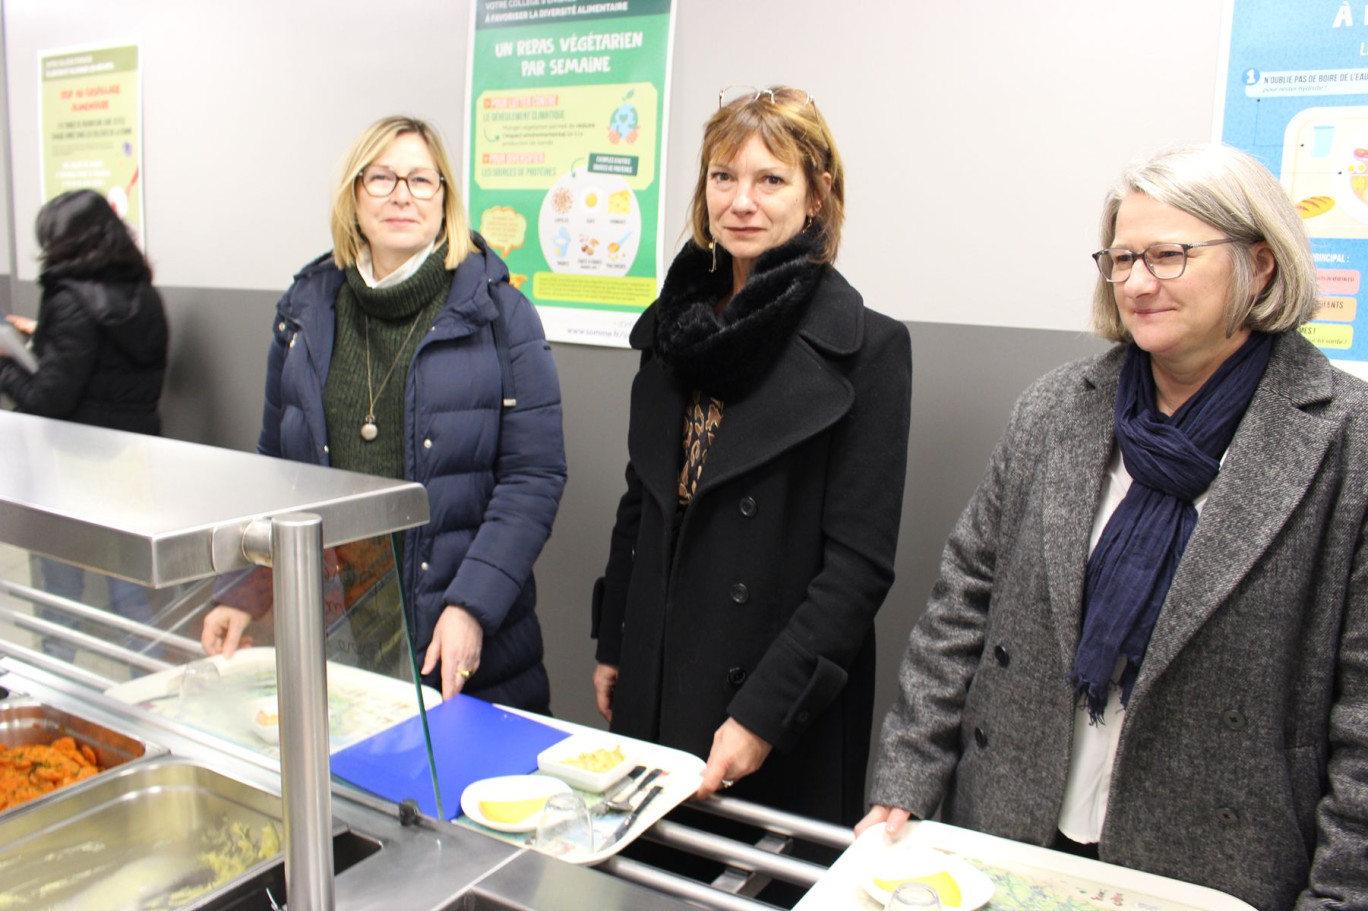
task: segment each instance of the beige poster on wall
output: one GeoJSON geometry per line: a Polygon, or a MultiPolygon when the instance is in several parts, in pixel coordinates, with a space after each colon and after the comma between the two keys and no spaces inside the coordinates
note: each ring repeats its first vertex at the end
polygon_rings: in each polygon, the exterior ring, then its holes
{"type": "Polygon", "coordinates": [[[128,45],[74,48],[39,52],[41,176],[43,202],[70,190],[89,189],[101,193],[130,228],[139,244],[143,244],[141,101],[140,47],[128,45]]]}

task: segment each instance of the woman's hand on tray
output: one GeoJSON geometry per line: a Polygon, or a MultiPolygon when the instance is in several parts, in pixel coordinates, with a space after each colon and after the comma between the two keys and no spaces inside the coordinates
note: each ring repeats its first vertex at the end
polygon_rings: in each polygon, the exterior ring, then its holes
{"type": "Polygon", "coordinates": [[[695,795],[698,799],[704,799],[713,795],[720,789],[731,786],[734,782],[753,773],[761,767],[772,750],[772,745],[733,719],[729,717],[716,732],[707,763],[702,773],[702,781],[695,795]]]}
{"type": "Polygon", "coordinates": [[[598,711],[605,720],[611,722],[614,691],[620,670],[616,666],[599,663],[596,667],[593,676],[593,683],[598,711]]]}
{"type": "Polygon", "coordinates": [[[246,648],[254,644],[251,636],[244,634],[252,619],[251,614],[239,608],[223,605],[217,605],[206,614],[203,623],[201,635],[201,644],[207,655],[212,656],[222,654],[224,658],[231,658],[238,648],[246,648]]]}
{"type": "Polygon", "coordinates": [[[912,815],[908,811],[897,807],[892,808],[878,805],[874,805],[862,820],[855,825],[854,832],[857,838],[865,831],[872,827],[884,823],[887,835],[895,837],[912,815]]]}

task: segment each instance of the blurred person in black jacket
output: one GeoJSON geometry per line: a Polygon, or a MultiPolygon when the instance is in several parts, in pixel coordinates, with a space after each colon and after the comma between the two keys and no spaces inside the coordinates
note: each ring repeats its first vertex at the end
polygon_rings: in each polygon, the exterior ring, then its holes
{"type": "MultiPolygon", "coordinates": [[[[41,262],[39,281],[42,293],[37,320],[10,315],[5,318],[30,339],[38,367],[31,372],[8,356],[0,355],[0,387],[20,412],[146,434],[160,434],[158,407],[167,362],[168,330],[162,299],[152,285],[152,271],[129,231],[102,196],[88,189],[60,194],[42,206],[35,223],[41,262]]],[[[81,601],[85,575],[79,568],[41,557],[41,586],[50,593],[81,601]]],[[[109,604],[119,615],[145,622],[152,616],[145,589],[112,577],[109,581],[109,604]]],[[[71,660],[71,647],[48,640],[45,650],[71,660]]]]}

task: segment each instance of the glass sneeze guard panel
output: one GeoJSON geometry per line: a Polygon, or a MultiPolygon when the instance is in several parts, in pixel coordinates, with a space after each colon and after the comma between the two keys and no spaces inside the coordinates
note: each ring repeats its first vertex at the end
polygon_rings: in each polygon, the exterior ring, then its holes
{"type": "Polygon", "coordinates": [[[255,564],[272,560],[274,523],[286,519],[282,541],[315,528],[322,548],[321,589],[330,750],[419,712],[420,701],[441,696],[417,687],[390,534],[428,521],[427,494],[419,485],[203,446],[0,411],[0,591],[0,655],[14,657],[119,699],[267,756],[279,752],[271,722],[279,722],[278,701],[276,632],[297,604],[274,605],[272,570],[255,564]],[[221,605],[236,605],[250,615],[244,646],[230,659],[206,656],[199,642],[205,616],[221,605]]]}
{"type": "MultiPolygon", "coordinates": [[[[152,590],[48,558],[32,556],[28,561],[31,577],[27,586],[6,579],[6,590],[12,600],[31,603],[33,620],[22,619],[6,638],[104,677],[111,697],[264,755],[278,757],[276,641],[272,570],[264,567],[236,571],[203,584],[152,590]],[[233,614],[245,625],[233,655],[205,657],[200,645],[205,618],[233,614]]],[[[406,622],[389,536],[380,536],[324,550],[324,624],[329,696],[329,741],[335,751],[415,714],[418,700],[406,622]]],[[[428,687],[423,693],[427,702],[440,701],[440,694],[428,687]]]]}

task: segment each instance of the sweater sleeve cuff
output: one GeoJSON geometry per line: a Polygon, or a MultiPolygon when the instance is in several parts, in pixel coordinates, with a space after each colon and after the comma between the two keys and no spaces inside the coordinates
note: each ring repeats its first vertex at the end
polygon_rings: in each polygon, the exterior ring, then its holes
{"type": "Polygon", "coordinates": [[[600,663],[615,666],[620,665],[624,613],[626,596],[626,586],[615,582],[606,576],[598,579],[595,584],[591,609],[591,638],[597,640],[595,659],[600,663]]]}
{"type": "Polygon", "coordinates": [[[784,753],[792,750],[802,735],[836,698],[848,679],[846,670],[825,656],[805,656],[785,640],[779,639],[729,704],[728,715],[784,753]]]}
{"type": "Polygon", "coordinates": [[[881,755],[872,772],[868,796],[868,804],[904,809],[917,819],[927,819],[933,817],[940,808],[942,789],[933,786],[917,773],[914,766],[895,757],[881,755]]]}

